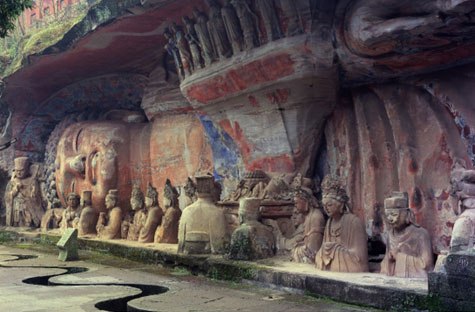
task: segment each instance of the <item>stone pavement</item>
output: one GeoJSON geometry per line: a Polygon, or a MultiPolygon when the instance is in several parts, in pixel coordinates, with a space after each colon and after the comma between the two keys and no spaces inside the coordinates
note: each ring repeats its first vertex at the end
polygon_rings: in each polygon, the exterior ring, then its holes
{"type": "MultiPolygon", "coordinates": [[[[128,302],[129,311],[228,311],[291,312],[318,311],[363,311],[363,309],[323,300],[317,300],[300,295],[287,293],[283,291],[209,280],[203,277],[190,275],[184,271],[159,268],[157,266],[145,265],[133,262],[99,256],[94,263],[83,261],[60,262],[55,255],[45,254],[30,250],[16,249],[0,245],[0,311],[97,311],[96,304],[103,301],[101,308],[109,306],[107,300],[137,295],[142,291],[134,287],[111,285],[87,285],[92,284],[142,284],[163,286],[169,290],[164,293],[134,299],[128,302]],[[75,285],[77,286],[53,286],[26,284],[22,281],[28,278],[62,273],[66,270],[50,267],[60,267],[69,268],[73,267],[88,268],[87,272],[68,274],[52,277],[48,280],[54,283],[75,285]],[[32,259],[15,260],[18,254],[39,256],[32,259]],[[113,266],[98,263],[115,264],[113,266]],[[51,268],[36,268],[41,266],[51,268]]],[[[108,307],[109,311],[126,311],[125,305],[116,302],[108,307]]],[[[35,283],[45,282],[40,278],[31,280],[35,283]]]]}

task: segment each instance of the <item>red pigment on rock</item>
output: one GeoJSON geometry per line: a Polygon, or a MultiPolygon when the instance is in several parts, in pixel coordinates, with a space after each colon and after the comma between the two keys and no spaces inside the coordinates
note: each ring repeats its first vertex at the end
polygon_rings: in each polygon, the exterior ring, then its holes
{"type": "Polygon", "coordinates": [[[185,89],[187,96],[190,100],[195,100],[203,104],[209,101],[221,98],[234,93],[265,82],[276,80],[294,73],[294,62],[289,54],[285,54],[272,55],[259,60],[254,61],[239,67],[232,69],[221,75],[212,78],[204,82],[194,84],[185,89]]]}

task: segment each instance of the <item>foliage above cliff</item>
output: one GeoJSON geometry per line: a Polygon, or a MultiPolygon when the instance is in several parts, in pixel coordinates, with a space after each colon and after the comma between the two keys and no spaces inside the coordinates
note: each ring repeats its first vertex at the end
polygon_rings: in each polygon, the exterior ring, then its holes
{"type": "Polygon", "coordinates": [[[33,0],[2,0],[0,3],[0,37],[3,38],[10,32],[14,30],[15,26],[14,22],[17,17],[27,8],[31,8],[33,4],[33,0]]]}

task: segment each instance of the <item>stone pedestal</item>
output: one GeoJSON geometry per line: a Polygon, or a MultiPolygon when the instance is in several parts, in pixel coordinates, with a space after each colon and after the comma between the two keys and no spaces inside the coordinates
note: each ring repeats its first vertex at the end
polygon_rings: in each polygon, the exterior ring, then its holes
{"type": "Polygon", "coordinates": [[[437,272],[433,272],[429,273],[429,295],[436,300],[441,300],[438,304],[441,310],[452,311],[473,311],[475,307],[475,252],[471,253],[459,254],[452,254],[448,255],[444,266],[437,272]]]}

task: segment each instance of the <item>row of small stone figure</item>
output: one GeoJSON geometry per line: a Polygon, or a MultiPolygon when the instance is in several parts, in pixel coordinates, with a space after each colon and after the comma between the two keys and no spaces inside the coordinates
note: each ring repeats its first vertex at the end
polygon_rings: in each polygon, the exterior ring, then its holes
{"type": "Polygon", "coordinates": [[[157,190],[149,182],[146,197],[137,185],[134,185],[130,200],[133,214],[124,216],[121,208],[117,206],[118,200],[118,191],[114,189],[109,191],[105,199],[106,212],[102,212],[98,215],[91,205],[91,191],[82,191],[83,206],[79,204],[80,199],[79,195],[73,192],[67,196],[68,207],[64,209],[61,221],[61,229],[77,228],[80,236],[97,234],[98,238],[105,239],[113,239],[122,238],[143,243],[177,243],[178,227],[181,211],[178,206],[178,191],[171,185],[171,181],[167,179],[164,189],[164,196],[163,209],[159,206],[157,190]]]}
{"type": "MultiPolygon", "coordinates": [[[[239,53],[244,50],[250,50],[265,42],[269,42],[284,37],[274,1],[275,0],[255,0],[256,12],[247,0],[224,0],[223,6],[216,0],[206,0],[209,10],[209,18],[195,7],[193,11],[194,21],[187,16],[182,19],[186,29],[186,35],[181,27],[174,22],[171,27],[173,35],[169,28],[165,28],[164,35],[169,43],[164,47],[174,59],[179,77],[183,79],[195,71],[209,65],[214,61],[223,59],[239,53]],[[265,27],[265,32],[258,32],[259,25],[258,11],[265,27]]],[[[287,28],[286,35],[291,36],[302,33],[303,29],[298,9],[294,0],[280,0],[281,8],[287,20],[287,28]]]]}
{"type": "MultiPolygon", "coordinates": [[[[259,209],[261,200],[256,198],[244,198],[239,201],[239,217],[240,225],[233,233],[230,241],[227,235],[224,214],[222,210],[216,207],[210,198],[212,182],[197,178],[199,200],[184,210],[179,229],[179,252],[190,253],[226,253],[229,258],[239,260],[252,260],[274,256],[276,251],[290,253],[294,261],[314,264],[317,269],[338,272],[368,272],[367,236],[363,222],[350,211],[348,205],[349,199],[344,188],[333,178],[328,176],[322,181],[323,203],[324,209],[329,218],[326,222],[316,198],[305,189],[296,190],[294,197],[295,206],[292,219],[296,229],[291,237],[284,237],[276,221],[266,220],[266,225],[260,222],[259,209]]],[[[389,227],[386,239],[387,251],[381,266],[381,273],[401,277],[410,277],[427,278],[427,272],[433,268],[433,258],[430,238],[428,232],[417,224],[409,207],[407,193],[397,192],[385,200],[385,212],[389,227]]]]}

